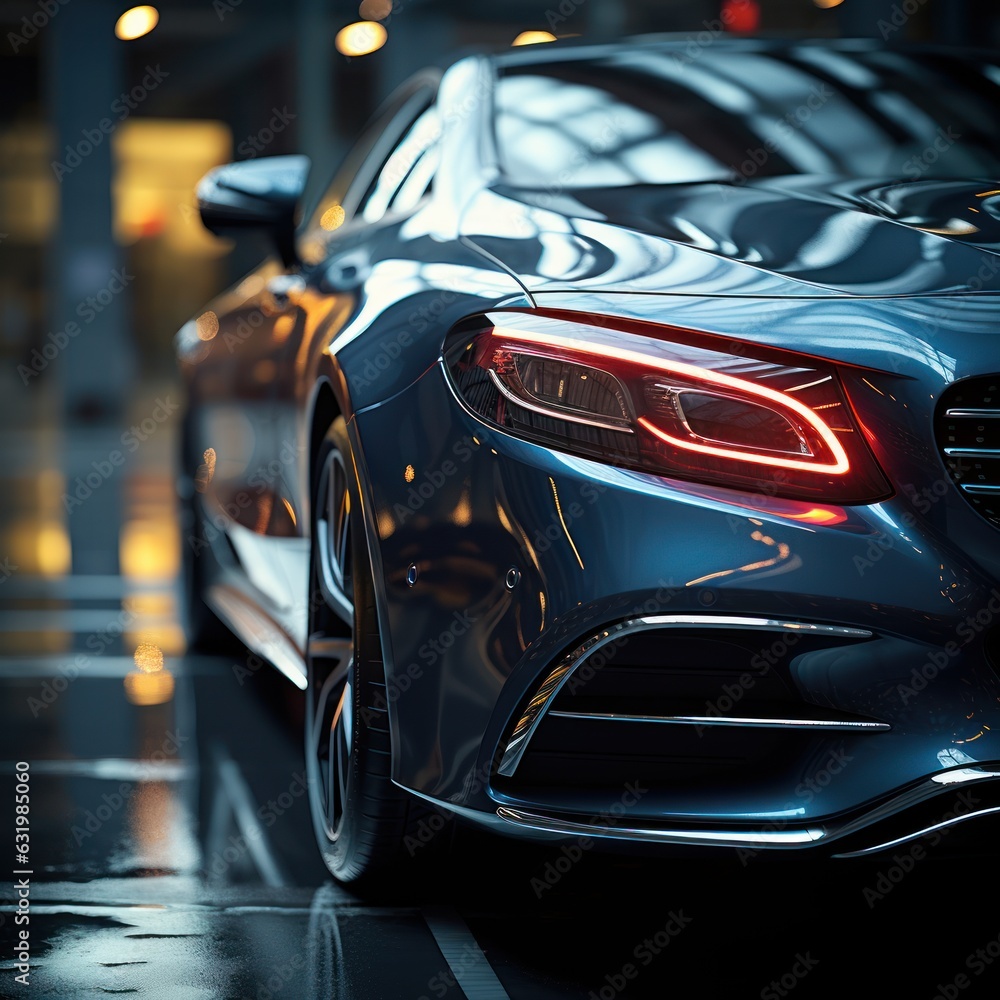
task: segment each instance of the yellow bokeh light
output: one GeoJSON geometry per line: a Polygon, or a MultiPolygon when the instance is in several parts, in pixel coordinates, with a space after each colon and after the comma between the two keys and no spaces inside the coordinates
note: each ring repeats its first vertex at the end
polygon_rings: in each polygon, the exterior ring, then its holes
{"type": "Polygon", "coordinates": [[[472,509],[468,491],[464,491],[453,512],[452,517],[453,522],[459,526],[467,526],[471,523],[472,517],[472,509]]]}
{"type": "Polygon", "coordinates": [[[215,473],[217,458],[216,452],[214,448],[208,447],[203,454],[203,462],[196,471],[194,483],[196,491],[201,493],[205,493],[211,483],[215,473]]]}
{"type": "Polygon", "coordinates": [[[124,679],[124,689],[127,700],[132,704],[139,706],[149,706],[163,704],[171,700],[174,692],[174,679],[171,673],[167,671],[160,671],[152,673],[130,672],[124,679]]]}
{"type": "Polygon", "coordinates": [[[68,533],[62,524],[48,522],[39,526],[36,540],[37,569],[42,576],[61,576],[67,574],[71,567],[71,549],[68,533]]]}
{"type": "Polygon", "coordinates": [[[142,5],[127,10],[119,17],[115,27],[115,33],[118,38],[124,40],[132,40],[146,35],[158,24],[159,14],[155,7],[148,5],[142,5]]]}
{"type": "Polygon", "coordinates": [[[412,483],[415,478],[415,470],[412,464],[408,464],[404,471],[404,478],[407,483],[412,483]]]}
{"type": "Polygon", "coordinates": [[[155,673],[164,669],[164,658],[162,650],[154,642],[142,641],[137,646],[133,655],[135,664],[139,671],[146,673],[155,673]]]}
{"type": "Polygon", "coordinates": [[[379,535],[384,539],[389,537],[395,532],[395,524],[391,514],[385,510],[380,510],[377,515],[379,535]]]}
{"type": "Polygon", "coordinates": [[[387,33],[385,28],[376,21],[359,21],[346,26],[339,31],[335,38],[335,46],[338,52],[346,56],[355,57],[369,54],[381,48],[387,40],[387,33]]]}
{"type": "Polygon", "coordinates": [[[840,5],[844,0],[813,0],[814,5],[822,9],[830,9],[840,5]]]}
{"type": "Polygon", "coordinates": [[[512,42],[512,46],[520,46],[552,42],[557,40],[556,36],[548,31],[540,30],[528,30],[520,33],[512,42]]]}
{"type": "Polygon", "coordinates": [[[393,5],[391,0],[362,0],[359,9],[359,14],[363,19],[373,21],[380,21],[388,17],[392,10],[393,5]]]}
{"type": "Polygon", "coordinates": [[[122,527],[119,546],[121,572],[126,578],[136,580],[162,580],[175,576],[179,569],[180,540],[178,527],[175,522],[134,519],[129,521],[122,527]]]}
{"type": "Polygon", "coordinates": [[[345,211],[341,205],[335,204],[323,212],[320,220],[320,224],[323,229],[328,231],[332,231],[338,228],[344,223],[346,216],[345,211]]]}
{"type": "Polygon", "coordinates": [[[219,328],[219,323],[217,315],[212,311],[208,311],[197,318],[196,323],[196,332],[200,340],[204,341],[208,341],[212,339],[217,335],[219,328]]]}

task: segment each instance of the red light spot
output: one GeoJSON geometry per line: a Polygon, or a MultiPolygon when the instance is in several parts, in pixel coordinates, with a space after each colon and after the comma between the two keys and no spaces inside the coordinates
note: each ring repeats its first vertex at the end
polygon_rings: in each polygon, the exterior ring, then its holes
{"type": "Polygon", "coordinates": [[[752,34],[758,31],[760,24],[760,7],[756,0],[723,0],[721,11],[721,19],[729,31],[739,34],[752,34]]]}
{"type": "Polygon", "coordinates": [[[165,218],[161,213],[149,215],[138,222],[137,228],[140,238],[148,238],[157,236],[161,234],[165,227],[165,218]]]}
{"type": "Polygon", "coordinates": [[[842,508],[826,507],[814,507],[801,513],[786,512],[783,516],[799,521],[816,524],[827,525],[841,523],[846,520],[847,514],[842,508]]]}

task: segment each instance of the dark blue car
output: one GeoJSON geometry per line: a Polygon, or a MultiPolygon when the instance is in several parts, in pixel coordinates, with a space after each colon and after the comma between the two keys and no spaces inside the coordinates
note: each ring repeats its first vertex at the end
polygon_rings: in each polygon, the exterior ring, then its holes
{"type": "Polygon", "coordinates": [[[413,79],[385,107],[332,181],[300,157],[259,159],[214,170],[198,188],[203,218],[214,232],[267,231],[275,254],[178,333],[178,353],[190,392],[181,459],[190,640],[218,643],[223,623],[306,692],[306,754],[316,837],[332,874],[372,882],[433,854],[454,818],[518,837],[864,854],[1000,809],[1000,113],[1000,63],[988,54],[846,42],[647,39],[602,46],[536,46],[467,59],[413,79]]]}

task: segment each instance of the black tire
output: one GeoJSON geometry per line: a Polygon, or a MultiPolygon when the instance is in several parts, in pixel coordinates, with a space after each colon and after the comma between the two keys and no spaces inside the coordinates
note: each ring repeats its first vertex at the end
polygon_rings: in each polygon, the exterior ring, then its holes
{"type": "Polygon", "coordinates": [[[351,449],[343,417],[330,426],[314,462],[312,531],[305,752],[313,823],[320,852],[329,871],[340,881],[373,889],[415,872],[413,861],[431,857],[436,851],[426,849],[428,840],[448,841],[451,823],[391,782],[391,746],[386,697],[386,685],[373,577],[351,449]]]}

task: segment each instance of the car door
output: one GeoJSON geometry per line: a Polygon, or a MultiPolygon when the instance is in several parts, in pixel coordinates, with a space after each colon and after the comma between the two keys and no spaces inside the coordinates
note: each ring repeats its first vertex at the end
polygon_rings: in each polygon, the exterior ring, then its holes
{"type": "Polygon", "coordinates": [[[212,380],[219,394],[210,411],[216,463],[211,491],[244,578],[244,595],[258,604],[302,650],[307,621],[309,540],[308,453],[310,437],[309,410],[327,345],[358,310],[362,284],[354,280],[334,289],[324,277],[321,265],[328,255],[368,241],[384,218],[408,210],[418,203],[430,181],[433,160],[427,152],[437,139],[426,116],[434,98],[437,76],[431,73],[414,79],[393,97],[356,144],[303,229],[301,263],[282,271],[267,263],[251,277],[257,291],[235,309],[219,317],[220,335],[227,346],[212,380]],[[399,148],[415,159],[408,169],[402,169],[399,148]]]}

